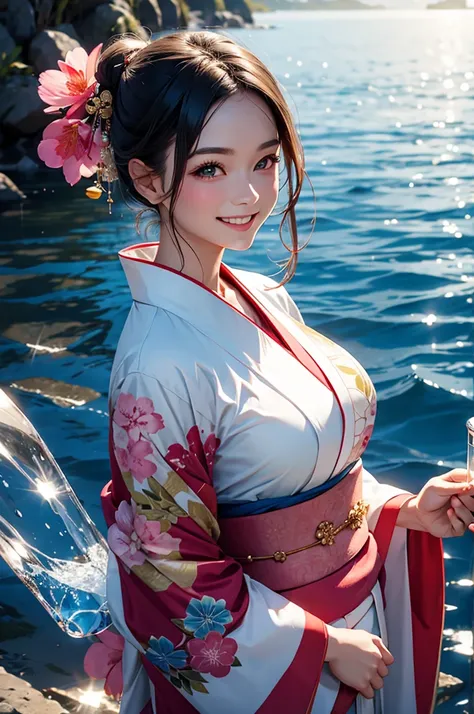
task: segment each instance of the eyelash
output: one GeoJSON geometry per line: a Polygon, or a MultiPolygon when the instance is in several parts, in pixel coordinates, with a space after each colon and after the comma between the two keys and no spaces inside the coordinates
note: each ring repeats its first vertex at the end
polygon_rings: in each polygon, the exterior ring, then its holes
{"type": "MultiPolygon", "coordinates": [[[[224,167],[219,162],[208,160],[192,171],[192,175],[196,176],[205,180],[209,180],[215,178],[214,176],[207,176],[199,175],[199,172],[203,169],[210,166],[218,168],[224,171],[224,167]]],[[[275,154],[271,154],[262,158],[258,163],[258,164],[267,159],[271,160],[271,166],[280,163],[280,157],[275,154]]]]}

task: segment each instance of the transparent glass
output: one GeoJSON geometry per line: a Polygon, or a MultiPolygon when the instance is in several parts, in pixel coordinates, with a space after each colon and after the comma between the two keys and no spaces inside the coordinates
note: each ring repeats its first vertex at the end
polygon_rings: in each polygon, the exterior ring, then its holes
{"type": "Polygon", "coordinates": [[[468,479],[470,480],[474,479],[474,416],[467,421],[467,463],[468,479]]]}
{"type": "Polygon", "coordinates": [[[15,573],[37,598],[61,628],[72,637],[84,637],[104,631],[111,623],[105,596],[107,544],[80,502],[45,443],[28,419],[4,391],[0,389],[0,554],[15,573]]]}

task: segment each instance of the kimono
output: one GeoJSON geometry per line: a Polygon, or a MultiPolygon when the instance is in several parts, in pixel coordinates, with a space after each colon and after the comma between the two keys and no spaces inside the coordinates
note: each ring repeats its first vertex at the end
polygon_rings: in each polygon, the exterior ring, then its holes
{"type": "MultiPolygon", "coordinates": [[[[376,392],[365,370],[347,351],[305,325],[299,310],[285,288],[262,275],[221,265],[221,276],[244,294],[262,320],[262,327],[196,280],[154,262],[158,244],[146,243],[122,250],[119,255],[134,300],[117,348],[110,381],[110,453],[112,480],[102,492],[110,552],[107,579],[107,597],[115,627],[124,638],[122,714],[289,714],[339,714],[369,712],[377,714],[430,714],[434,704],[443,620],[443,567],[441,541],[427,534],[396,527],[397,512],[411,494],[380,483],[363,468],[361,458],[372,433],[376,410],[376,392]],[[267,504],[282,543],[294,528],[284,515],[297,512],[285,507],[304,499],[306,511],[349,482],[347,474],[357,474],[365,505],[353,528],[367,528],[363,542],[330,577],[311,576],[315,586],[271,588],[252,574],[251,567],[222,544],[221,528],[230,522],[237,546],[246,521],[252,528],[261,504],[267,504]],[[327,642],[326,622],[339,627],[360,627],[380,635],[396,659],[375,700],[367,700],[335,679],[325,661],[327,642]],[[239,507],[248,515],[239,521],[239,507]]],[[[317,569],[330,549],[307,550],[307,562],[317,569]]]]}

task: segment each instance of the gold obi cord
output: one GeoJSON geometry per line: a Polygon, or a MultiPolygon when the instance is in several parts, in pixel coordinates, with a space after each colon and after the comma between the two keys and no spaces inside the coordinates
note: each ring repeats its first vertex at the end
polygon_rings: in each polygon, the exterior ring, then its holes
{"type": "Polygon", "coordinates": [[[359,500],[350,510],[345,521],[338,526],[329,521],[324,521],[319,524],[315,532],[315,540],[309,544],[292,550],[284,551],[279,550],[270,555],[261,555],[259,556],[249,555],[245,557],[234,557],[237,561],[250,563],[272,559],[277,562],[284,563],[289,556],[307,550],[316,546],[330,546],[334,544],[336,536],[345,529],[357,530],[362,527],[363,521],[370,507],[363,500],[359,500]]]}

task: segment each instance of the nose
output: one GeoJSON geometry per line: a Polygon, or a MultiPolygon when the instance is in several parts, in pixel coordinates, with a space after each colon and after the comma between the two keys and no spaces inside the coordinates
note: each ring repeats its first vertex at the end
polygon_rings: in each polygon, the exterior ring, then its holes
{"type": "Polygon", "coordinates": [[[247,205],[251,206],[256,204],[259,199],[259,195],[249,179],[247,175],[237,179],[234,191],[234,197],[231,202],[236,206],[247,205]]]}

